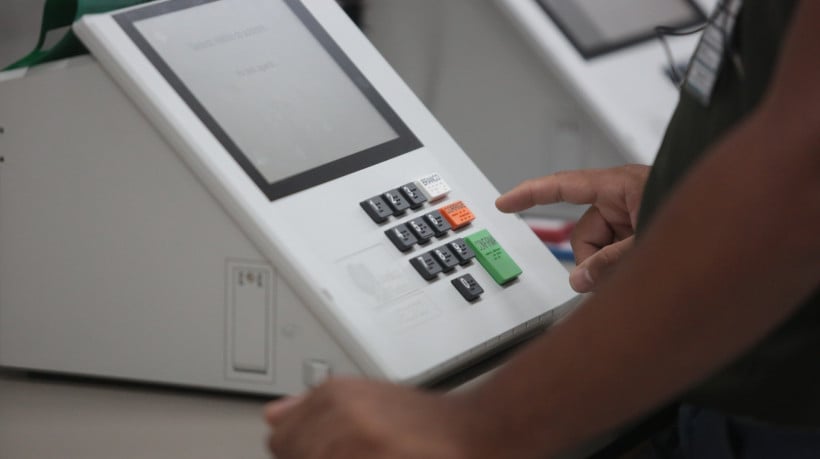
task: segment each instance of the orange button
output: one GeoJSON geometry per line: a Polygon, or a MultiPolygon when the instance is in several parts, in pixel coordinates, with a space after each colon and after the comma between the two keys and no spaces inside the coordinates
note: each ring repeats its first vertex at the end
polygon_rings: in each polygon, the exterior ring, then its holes
{"type": "Polygon", "coordinates": [[[464,226],[473,221],[475,217],[471,210],[462,201],[458,201],[438,209],[454,230],[464,226]]]}

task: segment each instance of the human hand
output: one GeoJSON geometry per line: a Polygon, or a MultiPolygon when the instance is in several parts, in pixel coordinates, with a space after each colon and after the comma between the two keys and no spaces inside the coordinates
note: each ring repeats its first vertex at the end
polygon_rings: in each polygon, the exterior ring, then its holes
{"type": "Polygon", "coordinates": [[[639,208],[650,166],[636,165],[628,165],[620,167],[561,172],[536,179],[527,180],[496,200],[496,207],[503,212],[518,212],[534,206],[562,202],[592,205],[578,221],[573,232],[571,243],[576,261],[576,267],[570,274],[570,283],[573,289],[582,293],[592,291],[607,275],[633,244],[639,208]]]}
{"type": "Polygon", "coordinates": [[[483,457],[481,453],[469,452],[480,440],[467,432],[479,424],[480,414],[467,415],[471,410],[460,396],[429,393],[410,388],[382,382],[334,378],[305,395],[272,402],[265,407],[265,417],[272,430],[268,445],[277,459],[348,458],[358,459],[377,458],[426,458],[433,459],[483,457]]]}

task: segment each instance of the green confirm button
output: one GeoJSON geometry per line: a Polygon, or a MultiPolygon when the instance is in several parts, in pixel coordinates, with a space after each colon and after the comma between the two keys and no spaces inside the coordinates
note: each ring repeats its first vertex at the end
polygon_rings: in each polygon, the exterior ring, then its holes
{"type": "Polygon", "coordinates": [[[503,285],[517,278],[522,272],[521,268],[515,263],[505,250],[501,247],[493,236],[487,230],[483,230],[464,238],[467,243],[474,251],[479,262],[499,285],[503,285]]]}

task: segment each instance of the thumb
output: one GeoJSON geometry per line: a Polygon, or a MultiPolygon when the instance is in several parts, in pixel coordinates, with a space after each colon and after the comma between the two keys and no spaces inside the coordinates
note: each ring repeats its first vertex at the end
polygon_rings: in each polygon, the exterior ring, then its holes
{"type": "Polygon", "coordinates": [[[593,291],[600,282],[603,279],[613,270],[618,263],[634,244],[634,235],[604,247],[586,259],[571,272],[569,280],[571,285],[574,290],[580,293],[585,293],[593,291]]]}

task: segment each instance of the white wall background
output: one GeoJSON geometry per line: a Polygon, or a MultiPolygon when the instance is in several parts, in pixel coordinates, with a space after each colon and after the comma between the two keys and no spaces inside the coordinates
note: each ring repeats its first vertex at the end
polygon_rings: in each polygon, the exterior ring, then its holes
{"type": "Polygon", "coordinates": [[[0,68],[4,68],[33,49],[38,37],[44,0],[0,0],[0,68]]]}

